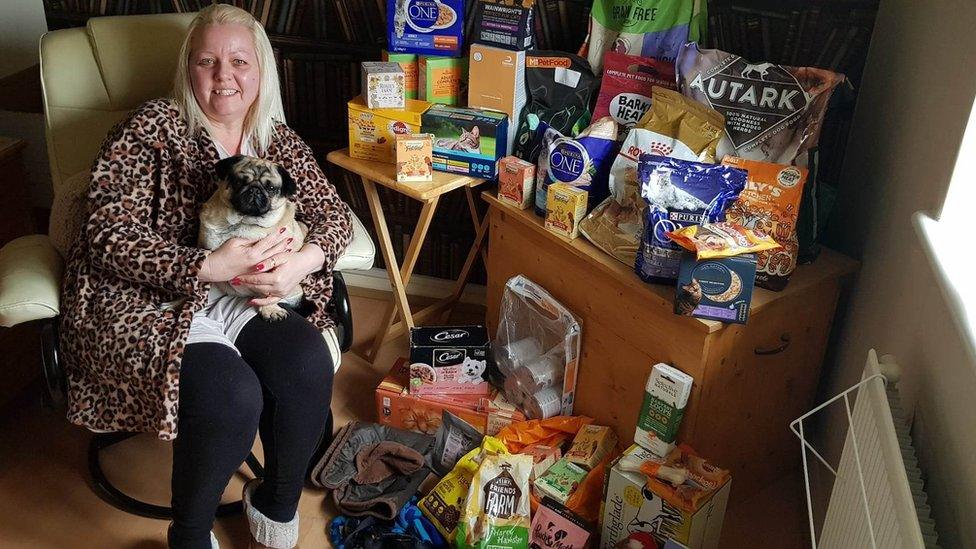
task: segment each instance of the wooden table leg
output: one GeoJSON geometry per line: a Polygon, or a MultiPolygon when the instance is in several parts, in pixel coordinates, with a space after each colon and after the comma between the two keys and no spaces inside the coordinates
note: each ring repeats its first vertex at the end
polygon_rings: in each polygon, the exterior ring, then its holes
{"type": "MultiPolygon", "coordinates": [[[[377,191],[373,182],[365,177],[361,177],[365,192],[370,208],[375,229],[390,281],[394,301],[405,323],[409,326],[414,326],[404,286],[400,273],[385,218],[377,191]]],[[[368,352],[366,358],[371,361],[378,350],[376,343],[368,352]]],[[[386,336],[384,329],[377,341],[382,341],[382,336],[386,336]]]]}
{"type": "MultiPolygon", "coordinates": [[[[479,229],[481,224],[481,218],[478,213],[473,187],[465,187],[466,197],[472,222],[476,233],[479,229]]],[[[482,247],[481,254],[483,264],[487,266],[487,251],[482,247]]]]}
{"type": "MultiPolygon", "coordinates": [[[[399,270],[399,277],[404,288],[408,285],[428,230],[439,202],[439,197],[435,197],[423,204],[416,227],[404,255],[403,263],[399,270]]],[[[387,309],[367,359],[372,360],[387,337],[391,326],[398,312],[402,310],[396,300],[387,309]]],[[[414,315],[407,309],[407,314],[410,318],[409,322],[405,321],[406,316],[401,315],[402,322],[406,322],[407,329],[414,326],[414,315]]]]}

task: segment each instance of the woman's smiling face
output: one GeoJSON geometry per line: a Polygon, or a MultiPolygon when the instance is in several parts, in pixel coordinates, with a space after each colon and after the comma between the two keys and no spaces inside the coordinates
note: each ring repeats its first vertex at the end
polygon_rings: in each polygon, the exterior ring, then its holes
{"type": "Polygon", "coordinates": [[[206,116],[214,122],[226,124],[241,124],[258,95],[260,84],[260,72],[252,32],[243,26],[234,24],[205,25],[197,30],[192,38],[189,62],[191,84],[197,102],[206,116]]]}

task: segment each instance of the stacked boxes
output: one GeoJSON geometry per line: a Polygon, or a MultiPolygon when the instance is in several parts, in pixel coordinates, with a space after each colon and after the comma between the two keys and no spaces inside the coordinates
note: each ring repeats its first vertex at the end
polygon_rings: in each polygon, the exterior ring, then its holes
{"type": "Polygon", "coordinates": [[[513,150],[514,140],[520,114],[527,101],[525,85],[525,52],[521,51],[517,52],[481,44],[472,44],[469,57],[469,77],[468,106],[484,108],[506,113],[510,120],[506,150],[513,150]]]}
{"type": "Polygon", "coordinates": [[[421,116],[430,106],[429,102],[406,100],[404,109],[369,109],[366,105],[364,98],[360,96],[348,102],[349,155],[354,158],[390,163],[395,163],[395,135],[401,135],[419,133],[421,128],[421,116]]]}
{"type": "Polygon", "coordinates": [[[438,170],[484,178],[493,178],[497,173],[498,160],[506,155],[507,146],[505,137],[510,126],[508,118],[505,114],[481,109],[452,107],[443,105],[433,105],[422,117],[423,132],[434,134],[434,168],[438,170]]]}
{"type": "Polygon", "coordinates": [[[418,68],[418,91],[420,99],[434,103],[449,105],[461,105],[465,99],[461,96],[462,84],[466,77],[467,69],[467,58],[459,58],[428,56],[420,56],[418,68]]]}
{"type": "Polygon", "coordinates": [[[391,53],[383,49],[382,56],[383,61],[394,62],[399,64],[404,74],[404,85],[405,99],[418,99],[418,55],[410,53],[391,53]]]}

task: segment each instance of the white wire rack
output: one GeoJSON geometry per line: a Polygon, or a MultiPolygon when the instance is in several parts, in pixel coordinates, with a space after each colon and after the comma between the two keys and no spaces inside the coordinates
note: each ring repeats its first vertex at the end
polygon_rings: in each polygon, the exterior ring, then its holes
{"type": "Polygon", "coordinates": [[[893,358],[887,355],[880,361],[872,349],[860,382],[793,421],[790,427],[801,443],[811,543],[814,549],[853,548],[908,548],[937,547],[937,538],[923,489],[921,476],[895,386],[899,373],[893,358]],[[833,466],[822,450],[814,446],[807,430],[810,421],[831,407],[842,405],[847,428],[843,449],[837,464],[833,466]],[[833,475],[833,483],[822,521],[818,530],[811,479],[811,469],[817,462],[833,475]]]}

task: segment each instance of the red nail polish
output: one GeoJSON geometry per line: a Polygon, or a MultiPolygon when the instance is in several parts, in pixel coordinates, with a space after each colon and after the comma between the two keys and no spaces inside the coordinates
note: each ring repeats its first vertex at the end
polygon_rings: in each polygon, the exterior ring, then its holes
{"type": "Polygon", "coordinates": [[[292,248],[288,248],[284,251],[288,252],[292,252],[292,248]]]}
{"type": "Polygon", "coordinates": [[[284,233],[286,229],[285,227],[281,227],[279,230],[279,234],[284,233]]]}
{"type": "Polygon", "coordinates": [[[263,270],[265,264],[261,263],[257,265],[254,268],[255,271],[259,271],[263,270]]]}
{"type": "Polygon", "coordinates": [[[286,241],[286,243],[291,243],[294,239],[290,237],[286,241]]]}
{"type": "Polygon", "coordinates": [[[237,286],[238,284],[239,286],[241,282],[239,278],[235,278],[230,281],[232,285],[237,286]]]}

